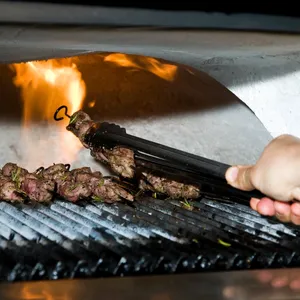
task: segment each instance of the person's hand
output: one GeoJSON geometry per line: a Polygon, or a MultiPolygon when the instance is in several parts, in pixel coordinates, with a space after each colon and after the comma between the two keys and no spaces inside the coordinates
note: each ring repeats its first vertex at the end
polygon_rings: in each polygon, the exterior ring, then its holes
{"type": "Polygon", "coordinates": [[[288,270],[287,268],[286,272],[281,272],[284,274],[281,274],[280,270],[277,274],[277,271],[273,272],[269,270],[261,270],[258,272],[254,273],[259,281],[263,284],[270,284],[272,287],[277,288],[281,288],[288,287],[292,290],[298,291],[299,293],[300,287],[300,277],[299,270],[297,269],[292,269],[288,270]]]}
{"type": "Polygon", "coordinates": [[[251,166],[234,166],[229,168],[226,173],[226,179],[229,185],[244,191],[250,191],[256,189],[268,197],[261,199],[251,198],[250,207],[263,215],[270,216],[276,216],[281,222],[291,222],[300,226],[300,196],[300,139],[290,135],[281,135],[270,142],[265,149],[255,165],[251,166]]]}

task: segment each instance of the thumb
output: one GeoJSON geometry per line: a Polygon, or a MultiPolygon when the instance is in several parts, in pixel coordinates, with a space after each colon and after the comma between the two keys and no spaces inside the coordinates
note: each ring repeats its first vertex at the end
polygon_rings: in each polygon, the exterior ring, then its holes
{"type": "Polygon", "coordinates": [[[228,184],[236,188],[241,190],[248,191],[255,189],[251,179],[251,174],[252,166],[234,166],[229,168],[226,172],[225,176],[228,184]]]}

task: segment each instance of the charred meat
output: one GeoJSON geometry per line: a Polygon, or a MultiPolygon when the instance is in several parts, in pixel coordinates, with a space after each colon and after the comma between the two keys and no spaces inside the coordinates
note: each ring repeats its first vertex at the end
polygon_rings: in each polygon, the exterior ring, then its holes
{"type": "Polygon", "coordinates": [[[85,137],[96,124],[91,119],[85,112],[81,111],[77,111],[71,116],[70,121],[66,129],[74,134],[80,140],[84,147],[90,148],[92,156],[97,160],[109,166],[113,172],[125,178],[133,178],[135,174],[134,152],[132,150],[122,147],[114,147],[113,149],[97,148],[98,149],[89,147],[85,142],[85,137]]]}
{"type": "Polygon", "coordinates": [[[79,168],[70,170],[70,165],[60,164],[55,164],[46,168],[40,168],[32,173],[21,167],[13,163],[9,163],[2,167],[0,175],[0,199],[13,202],[22,202],[25,200],[29,200],[37,202],[51,202],[55,196],[61,197],[69,201],[74,202],[84,199],[92,199],[109,203],[124,200],[133,201],[133,197],[130,193],[130,189],[126,189],[119,183],[114,181],[110,178],[103,177],[101,172],[94,172],[88,167],[79,168]]]}
{"type": "Polygon", "coordinates": [[[92,172],[90,168],[79,168],[71,171],[70,174],[59,188],[59,194],[65,198],[73,202],[90,197],[97,201],[101,201],[109,203],[120,201],[123,199],[130,201],[134,200],[132,195],[129,192],[109,178],[104,178],[100,172],[92,172]]]}
{"type": "Polygon", "coordinates": [[[88,148],[88,145],[85,144],[84,141],[85,136],[93,125],[94,125],[94,123],[91,119],[88,114],[87,114],[82,111],[77,111],[71,116],[70,121],[67,127],[67,130],[71,132],[77,137],[78,137],[84,147],[88,148]]]}
{"type": "Polygon", "coordinates": [[[11,179],[11,178],[6,176],[0,175],[0,199],[7,201],[14,202],[23,202],[22,192],[18,189],[16,185],[11,179]]]}
{"type": "Polygon", "coordinates": [[[156,192],[170,196],[171,198],[194,199],[199,198],[200,194],[200,189],[195,186],[182,183],[172,180],[157,176],[150,173],[143,172],[142,175],[139,186],[141,190],[156,192]]]}
{"type": "Polygon", "coordinates": [[[44,178],[38,178],[36,175],[32,174],[27,174],[22,182],[21,187],[22,192],[31,200],[38,202],[49,202],[52,200],[55,189],[55,183],[51,180],[44,178]]]}
{"type": "Polygon", "coordinates": [[[96,159],[107,165],[109,165],[113,172],[125,178],[133,178],[135,174],[135,169],[134,154],[132,150],[126,148],[120,147],[115,147],[111,150],[105,149],[91,149],[91,155],[96,159]]]}

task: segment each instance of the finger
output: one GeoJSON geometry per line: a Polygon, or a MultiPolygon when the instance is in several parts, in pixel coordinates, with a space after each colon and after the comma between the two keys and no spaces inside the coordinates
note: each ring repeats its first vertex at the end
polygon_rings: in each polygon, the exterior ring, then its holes
{"type": "Polygon", "coordinates": [[[300,225],[300,203],[293,203],[291,206],[291,222],[295,224],[296,225],[300,225]]]}
{"type": "Polygon", "coordinates": [[[274,201],[269,198],[265,197],[258,202],[257,206],[257,210],[261,215],[268,216],[274,216],[276,211],[274,205],[274,201]]]}
{"type": "Polygon", "coordinates": [[[291,206],[290,204],[285,202],[275,201],[274,204],[276,218],[282,222],[290,222],[291,220],[291,206]]]}
{"type": "Polygon", "coordinates": [[[275,288],[281,288],[288,285],[289,281],[288,282],[288,277],[286,276],[282,276],[284,277],[278,277],[273,279],[271,284],[273,284],[271,285],[275,288]]]}
{"type": "Polygon", "coordinates": [[[252,166],[233,166],[235,167],[230,167],[226,172],[225,176],[228,183],[232,186],[241,190],[248,191],[255,189],[255,188],[252,183],[251,176],[251,172],[252,166]]]}
{"type": "Polygon", "coordinates": [[[258,280],[262,283],[266,283],[270,282],[273,278],[273,276],[271,272],[269,271],[261,270],[263,271],[259,271],[258,276],[257,274],[258,280]]]}
{"type": "Polygon", "coordinates": [[[224,288],[223,291],[223,295],[225,298],[230,299],[235,298],[235,297],[237,293],[236,288],[233,286],[228,286],[224,288]]]}
{"type": "Polygon", "coordinates": [[[253,210],[257,211],[257,206],[260,201],[260,199],[256,198],[251,198],[250,202],[250,206],[253,210]]]}
{"type": "Polygon", "coordinates": [[[290,287],[291,289],[296,290],[300,290],[300,278],[299,278],[297,279],[296,279],[292,281],[291,280],[290,287]]]}

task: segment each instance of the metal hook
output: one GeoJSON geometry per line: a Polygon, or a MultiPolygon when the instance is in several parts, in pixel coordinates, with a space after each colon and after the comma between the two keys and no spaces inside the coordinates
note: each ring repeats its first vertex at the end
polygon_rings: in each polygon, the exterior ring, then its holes
{"type": "Polygon", "coordinates": [[[70,164],[66,164],[64,165],[67,171],[69,171],[71,166],[70,164]]]}
{"type": "Polygon", "coordinates": [[[57,115],[62,109],[65,109],[65,116],[68,116],[66,117],[71,118],[70,114],[69,116],[68,114],[68,110],[67,106],[63,105],[64,106],[60,106],[56,111],[54,114],[54,120],[58,121],[63,120],[63,117],[58,118],[57,115]]]}
{"type": "Polygon", "coordinates": [[[41,173],[43,170],[44,172],[44,167],[39,167],[41,168],[38,168],[35,172],[37,175],[41,173]]]}

